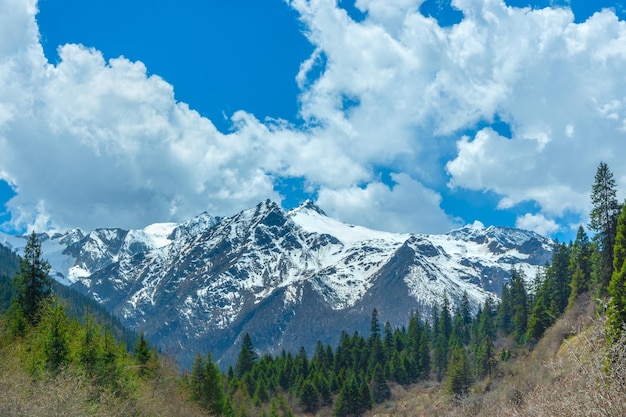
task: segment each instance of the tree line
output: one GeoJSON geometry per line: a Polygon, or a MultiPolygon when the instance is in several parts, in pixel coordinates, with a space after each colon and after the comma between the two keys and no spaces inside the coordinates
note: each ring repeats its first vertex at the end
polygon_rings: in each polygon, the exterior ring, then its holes
{"type": "Polygon", "coordinates": [[[311,355],[302,348],[296,355],[284,351],[279,355],[257,355],[249,335],[243,337],[241,351],[235,366],[221,376],[210,356],[198,356],[186,380],[195,400],[216,415],[292,415],[285,407],[284,395],[296,399],[299,406],[305,413],[315,413],[320,407],[332,407],[335,416],[357,416],[391,397],[390,384],[406,385],[430,379],[440,380],[451,395],[464,396],[473,384],[493,372],[498,362],[510,360],[510,350],[503,348],[498,351],[494,347],[497,340],[508,340],[519,346],[531,348],[554,322],[583,295],[592,293],[599,299],[608,300],[607,316],[611,337],[616,340],[623,330],[626,317],[626,206],[617,203],[614,176],[604,162],[598,166],[591,194],[592,206],[589,229],[596,233],[591,240],[581,225],[573,242],[555,242],[551,262],[540,268],[535,277],[527,277],[522,270],[512,268],[510,279],[503,285],[499,302],[489,297],[473,315],[467,294],[462,295],[459,305],[452,309],[446,295],[426,319],[415,311],[410,314],[407,327],[394,328],[387,322],[381,327],[376,308],[372,312],[370,331],[368,335],[342,333],[338,345],[334,347],[319,342],[311,355]]]}
{"type": "MultiPolygon", "coordinates": [[[[605,300],[609,342],[620,338],[626,322],[626,205],[617,204],[615,182],[607,164],[600,163],[591,193],[593,206],[589,227],[595,234],[591,239],[581,226],[574,241],[567,243],[555,242],[551,262],[547,264],[531,279],[513,267],[510,278],[503,286],[500,299],[488,298],[477,308],[471,307],[467,293],[463,294],[458,305],[452,306],[446,294],[425,318],[417,310],[409,313],[407,326],[393,327],[389,322],[381,323],[377,309],[372,309],[369,334],[342,332],[336,347],[319,342],[312,353],[302,348],[296,353],[283,351],[278,355],[258,355],[249,334],[243,336],[237,363],[223,375],[209,353],[197,356],[191,369],[181,377],[180,385],[190,399],[212,415],[237,416],[256,415],[276,417],[293,415],[293,408],[306,413],[314,413],[323,407],[332,408],[334,416],[359,416],[374,406],[390,399],[392,384],[407,385],[430,380],[439,381],[452,396],[465,396],[474,383],[490,375],[500,362],[509,360],[512,352],[504,347],[498,350],[494,346],[519,346],[531,348],[554,322],[583,295],[592,293],[600,300],[605,300]]],[[[131,349],[116,338],[110,326],[102,324],[88,309],[74,309],[80,319],[68,316],[67,307],[53,294],[54,284],[48,275],[50,266],[42,257],[40,244],[34,232],[29,238],[9,290],[0,291],[9,307],[1,323],[3,340],[17,340],[28,345],[27,365],[33,376],[52,375],[69,366],[79,367],[98,387],[120,396],[130,395],[136,381],[150,377],[158,367],[159,357],[141,333],[131,349]]],[[[11,263],[10,256],[0,251],[0,274],[6,275],[11,263]]]]}

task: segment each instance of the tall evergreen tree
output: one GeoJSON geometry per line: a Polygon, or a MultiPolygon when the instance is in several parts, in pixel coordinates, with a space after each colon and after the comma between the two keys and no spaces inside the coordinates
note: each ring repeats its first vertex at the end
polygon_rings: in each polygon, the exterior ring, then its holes
{"type": "Polygon", "coordinates": [[[299,394],[300,405],[302,406],[305,413],[315,413],[318,408],[318,393],[316,389],[312,383],[307,379],[303,384],[299,394]]]}
{"type": "Polygon", "coordinates": [[[526,334],[528,315],[528,295],[525,286],[525,281],[523,272],[514,270],[512,273],[510,289],[510,294],[513,313],[512,321],[513,325],[513,334],[515,338],[519,339],[526,334]]]}
{"type": "Polygon", "coordinates": [[[235,373],[240,379],[248,371],[252,370],[254,364],[257,360],[258,356],[254,349],[251,339],[250,335],[246,333],[243,338],[242,347],[237,360],[235,368],[235,373]]]}
{"type": "Polygon", "coordinates": [[[375,403],[379,404],[387,400],[391,397],[391,392],[386,380],[382,366],[378,364],[375,369],[373,378],[371,384],[372,398],[375,403]]]}
{"type": "Polygon", "coordinates": [[[535,294],[535,299],[528,322],[527,337],[532,340],[537,340],[542,336],[549,326],[553,323],[555,319],[550,310],[550,301],[546,286],[541,286],[536,295],[535,294]]]}
{"type": "Polygon", "coordinates": [[[143,332],[141,332],[137,341],[134,348],[135,352],[135,359],[139,367],[139,373],[142,377],[148,375],[149,371],[149,363],[153,355],[153,352],[150,348],[147,340],[143,332]]]}
{"type": "Polygon", "coordinates": [[[554,302],[556,308],[552,313],[557,317],[564,312],[568,304],[570,292],[571,272],[570,267],[571,249],[570,245],[557,242],[554,247],[551,264],[546,273],[546,285],[548,285],[548,291],[550,303],[554,302]]]}
{"type": "Polygon", "coordinates": [[[581,225],[577,233],[576,239],[572,247],[569,267],[571,278],[570,289],[571,289],[568,301],[568,306],[573,305],[577,297],[590,289],[592,266],[592,247],[588,237],[581,225]]]}
{"type": "Polygon", "coordinates": [[[496,317],[497,329],[505,335],[509,335],[513,330],[513,325],[512,321],[513,315],[513,307],[511,298],[510,293],[510,283],[504,283],[502,287],[501,294],[501,300],[498,306],[497,311],[496,317]]]}
{"type": "Polygon", "coordinates": [[[336,400],[333,415],[337,417],[360,416],[364,410],[363,411],[361,404],[361,394],[359,390],[359,386],[354,375],[350,375],[342,387],[336,400]]]}
{"type": "Polygon", "coordinates": [[[456,395],[463,395],[467,394],[472,382],[472,371],[468,357],[464,348],[458,345],[454,345],[452,349],[451,357],[446,371],[447,381],[447,386],[450,393],[456,395]]]}
{"type": "Polygon", "coordinates": [[[69,362],[70,347],[69,346],[69,320],[61,304],[56,300],[49,303],[44,309],[43,320],[42,325],[44,333],[44,356],[47,369],[55,374],[58,371],[69,362]]]}
{"type": "Polygon", "coordinates": [[[620,206],[616,197],[616,184],[613,174],[606,163],[601,162],[597,169],[591,194],[592,209],[590,215],[590,221],[589,228],[597,233],[594,238],[598,243],[601,256],[600,260],[601,264],[599,269],[597,278],[600,292],[604,293],[612,276],[613,268],[612,256],[618,216],[620,212],[620,206]]]}
{"type": "Polygon", "coordinates": [[[42,253],[41,244],[36,234],[33,232],[29,237],[24,251],[24,255],[20,260],[20,270],[16,275],[14,279],[14,299],[11,307],[13,315],[11,316],[20,315],[25,318],[28,323],[32,325],[38,321],[38,311],[42,301],[51,295],[51,280],[48,275],[50,270],[50,264],[42,258],[42,253]]]}
{"type": "Polygon", "coordinates": [[[610,296],[609,306],[607,310],[607,314],[609,330],[609,335],[612,341],[617,340],[622,333],[626,322],[626,202],[618,220],[614,249],[613,264],[613,273],[608,288],[608,292],[610,296]]]}
{"type": "Polygon", "coordinates": [[[375,307],[372,311],[371,315],[370,330],[370,337],[374,337],[376,335],[380,336],[380,324],[378,318],[378,312],[376,308],[375,307]]]}

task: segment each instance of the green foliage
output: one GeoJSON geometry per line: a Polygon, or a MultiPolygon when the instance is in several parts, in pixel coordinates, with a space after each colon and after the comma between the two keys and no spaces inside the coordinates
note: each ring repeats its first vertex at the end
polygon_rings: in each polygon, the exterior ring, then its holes
{"type": "Polygon", "coordinates": [[[535,297],[535,302],[532,309],[528,323],[527,336],[530,339],[538,340],[555,320],[555,317],[550,312],[550,300],[547,287],[541,287],[535,297]]]}
{"type": "Polygon", "coordinates": [[[358,382],[356,377],[354,375],[350,375],[340,391],[334,407],[334,416],[338,417],[359,416],[372,407],[371,395],[366,384],[358,382]]]}
{"type": "Polygon", "coordinates": [[[577,232],[577,236],[572,248],[569,267],[569,271],[571,275],[570,290],[570,295],[568,301],[568,307],[573,305],[578,296],[588,291],[591,287],[592,265],[592,256],[594,248],[592,246],[587,235],[581,225],[577,232]]]}
{"type": "Polygon", "coordinates": [[[612,343],[617,341],[623,333],[626,320],[626,204],[625,204],[619,217],[617,227],[617,232],[615,240],[613,262],[613,273],[608,286],[608,292],[610,296],[609,306],[607,310],[608,328],[608,333],[612,343]]]}
{"type": "Polygon", "coordinates": [[[299,394],[299,401],[305,413],[315,413],[318,408],[318,393],[312,382],[310,380],[306,380],[303,384],[299,394]]]}
{"type": "Polygon", "coordinates": [[[45,365],[47,370],[53,373],[57,372],[69,362],[70,353],[69,348],[69,320],[62,305],[56,300],[51,300],[42,310],[41,321],[39,325],[39,329],[43,337],[43,353],[45,365]]]}
{"type": "Polygon", "coordinates": [[[140,376],[144,377],[150,374],[150,364],[152,357],[153,359],[154,352],[149,346],[148,341],[147,341],[143,332],[141,332],[138,340],[134,348],[135,355],[134,358],[137,363],[140,376]]]}
{"type": "Polygon", "coordinates": [[[232,415],[232,408],[225,394],[222,376],[217,366],[208,353],[206,359],[199,355],[195,359],[190,377],[189,388],[191,395],[191,399],[198,403],[213,415],[219,416],[228,415],[232,415]]]}
{"type": "Polygon", "coordinates": [[[452,352],[446,373],[447,381],[447,388],[450,393],[454,395],[463,395],[467,394],[472,382],[472,369],[465,349],[457,345],[453,345],[452,352]]]}
{"type": "Polygon", "coordinates": [[[381,364],[377,364],[371,384],[372,400],[373,398],[374,403],[379,404],[384,402],[391,398],[391,391],[385,377],[383,369],[381,364]]]}
{"type": "Polygon", "coordinates": [[[0,245],[0,313],[6,312],[10,306],[13,295],[13,288],[12,277],[19,271],[19,257],[8,248],[0,245]]]}
{"type": "Polygon", "coordinates": [[[552,263],[546,268],[545,275],[542,279],[538,279],[536,292],[528,321],[527,337],[532,340],[538,340],[544,333],[576,298],[584,288],[588,288],[591,268],[590,259],[593,247],[589,245],[583,230],[579,229],[578,237],[576,243],[568,245],[558,242],[554,245],[552,263]],[[576,282],[572,281],[577,274],[576,282]]]}
{"type": "Polygon", "coordinates": [[[43,301],[51,295],[51,280],[48,274],[50,270],[50,266],[48,262],[42,258],[41,244],[36,234],[33,231],[28,240],[24,251],[24,255],[20,260],[20,271],[16,274],[13,282],[14,288],[14,296],[11,308],[13,311],[10,317],[19,320],[23,317],[31,325],[35,325],[39,319],[39,309],[43,301]]]}
{"type": "Polygon", "coordinates": [[[601,256],[597,279],[600,293],[604,293],[612,276],[613,270],[613,261],[612,263],[614,241],[616,233],[617,221],[620,211],[620,206],[616,197],[616,184],[613,174],[606,163],[601,162],[597,169],[592,188],[591,197],[592,209],[590,215],[590,221],[589,228],[597,233],[594,238],[598,245],[601,256]]]}
{"type": "Polygon", "coordinates": [[[246,333],[243,339],[242,347],[238,357],[237,362],[235,368],[235,373],[239,378],[243,377],[245,373],[251,371],[258,357],[254,349],[251,339],[250,335],[246,333]]]}

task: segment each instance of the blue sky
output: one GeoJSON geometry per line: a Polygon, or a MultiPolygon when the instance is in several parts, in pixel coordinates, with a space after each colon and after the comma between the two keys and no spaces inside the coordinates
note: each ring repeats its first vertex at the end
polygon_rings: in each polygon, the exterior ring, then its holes
{"type": "Polygon", "coordinates": [[[181,221],[203,211],[227,216],[269,197],[290,208],[310,197],[330,215],[347,222],[390,231],[440,233],[477,221],[487,225],[518,226],[563,239],[571,238],[579,224],[587,224],[590,188],[598,162],[605,160],[614,171],[620,190],[626,188],[626,169],[621,162],[626,140],[626,33],[623,2],[607,1],[396,0],[188,1],[180,4],[158,1],[0,0],[0,198],[2,230],[12,233],[33,229],[140,227],[159,221],[181,221]]]}

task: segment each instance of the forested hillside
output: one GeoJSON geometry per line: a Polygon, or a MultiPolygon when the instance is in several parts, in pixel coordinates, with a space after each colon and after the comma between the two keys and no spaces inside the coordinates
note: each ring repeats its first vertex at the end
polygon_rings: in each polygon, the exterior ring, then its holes
{"type": "Polygon", "coordinates": [[[125,344],[117,340],[105,313],[87,306],[83,301],[63,302],[74,297],[54,292],[36,235],[32,235],[18,270],[10,254],[3,254],[1,270],[11,275],[10,304],[0,327],[1,415],[189,415],[268,416],[316,415],[325,416],[394,415],[507,416],[626,415],[626,332],[626,206],[617,204],[615,182],[606,164],[600,164],[592,190],[591,238],[581,226],[573,243],[555,242],[552,260],[532,278],[513,268],[499,300],[489,298],[475,311],[465,293],[455,309],[445,295],[427,318],[415,311],[407,313],[407,325],[393,328],[372,305],[369,333],[342,333],[336,346],[318,343],[314,351],[283,352],[278,355],[259,356],[248,333],[242,338],[236,365],[223,374],[209,352],[199,352],[191,369],[181,372],[149,346],[142,334],[125,344]]]}

